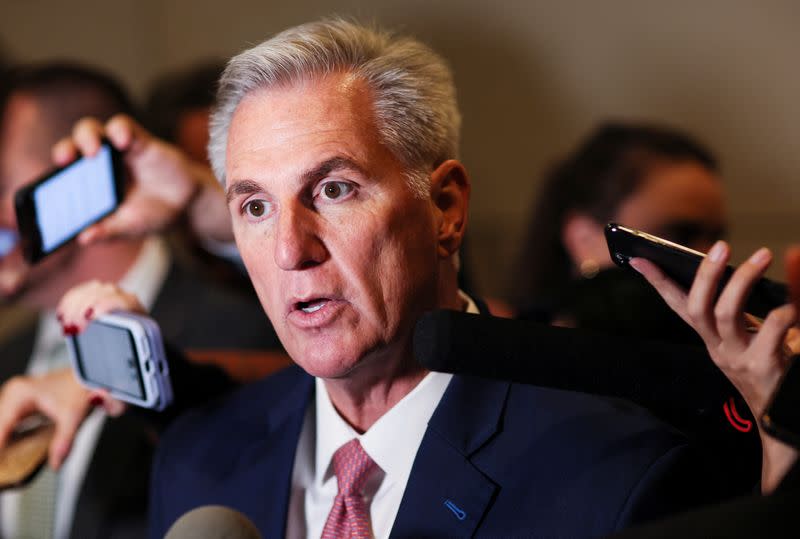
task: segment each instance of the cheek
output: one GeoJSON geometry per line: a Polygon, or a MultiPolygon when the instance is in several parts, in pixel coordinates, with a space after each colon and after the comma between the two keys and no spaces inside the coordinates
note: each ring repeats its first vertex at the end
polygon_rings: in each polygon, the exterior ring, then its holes
{"type": "MultiPolygon", "coordinates": [[[[434,296],[433,287],[436,281],[437,253],[430,216],[422,212],[417,212],[410,216],[408,212],[401,212],[374,228],[368,232],[369,246],[362,249],[364,267],[368,268],[378,301],[387,318],[395,320],[405,317],[411,305],[427,302],[434,296]]],[[[352,238],[353,245],[359,239],[352,238]]]]}
{"type": "Polygon", "coordinates": [[[276,282],[278,270],[274,263],[272,255],[271,244],[264,235],[244,234],[239,230],[235,230],[235,239],[241,257],[261,304],[268,316],[272,319],[275,311],[275,305],[278,300],[277,293],[280,287],[268,285],[276,282]]]}

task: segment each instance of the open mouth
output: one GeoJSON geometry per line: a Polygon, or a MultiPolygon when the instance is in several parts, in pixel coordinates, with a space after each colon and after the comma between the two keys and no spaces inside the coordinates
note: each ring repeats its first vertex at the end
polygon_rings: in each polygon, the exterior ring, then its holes
{"type": "Polygon", "coordinates": [[[322,308],[329,300],[328,298],[317,298],[309,301],[305,301],[297,302],[296,307],[297,309],[309,314],[316,312],[322,308]]]}

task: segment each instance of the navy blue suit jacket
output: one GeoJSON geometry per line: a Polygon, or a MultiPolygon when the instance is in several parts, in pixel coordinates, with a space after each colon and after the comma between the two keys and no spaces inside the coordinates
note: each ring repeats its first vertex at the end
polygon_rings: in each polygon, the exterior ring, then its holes
{"type": "MultiPolygon", "coordinates": [[[[686,466],[687,447],[681,438],[632,404],[581,394],[455,375],[451,381],[424,434],[392,531],[392,537],[593,537],[608,534],[634,522],[668,513],[687,500],[686,480],[693,480],[694,469],[686,466]]],[[[175,520],[192,509],[206,504],[221,504],[242,512],[256,524],[265,538],[282,537],[285,533],[294,457],[305,413],[314,396],[314,379],[295,366],[243,388],[216,405],[193,411],[176,422],[159,445],[151,488],[151,537],[160,539],[175,520]]]]}

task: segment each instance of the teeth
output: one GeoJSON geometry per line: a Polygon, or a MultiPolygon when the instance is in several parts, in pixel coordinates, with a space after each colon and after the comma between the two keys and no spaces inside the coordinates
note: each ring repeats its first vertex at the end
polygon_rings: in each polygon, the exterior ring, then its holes
{"type": "Polygon", "coordinates": [[[315,312],[319,310],[324,306],[325,302],[319,302],[312,305],[304,307],[301,308],[302,311],[306,313],[311,313],[315,312]]]}

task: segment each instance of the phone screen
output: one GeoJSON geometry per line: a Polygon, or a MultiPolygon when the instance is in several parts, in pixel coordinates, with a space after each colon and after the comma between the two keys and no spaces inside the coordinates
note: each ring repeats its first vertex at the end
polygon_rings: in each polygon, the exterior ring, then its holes
{"type": "Polygon", "coordinates": [[[141,399],[145,398],[143,380],[132,334],[129,330],[96,322],[91,324],[80,334],[75,339],[76,359],[82,376],[88,381],[141,399]]]}
{"type": "Polygon", "coordinates": [[[83,159],[64,169],[36,187],[33,193],[36,220],[40,233],[42,250],[48,253],[73,237],[86,227],[114,209],[117,200],[114,179],[114,168],[110,147],[103,145],[97,155],[83,159]]]}

